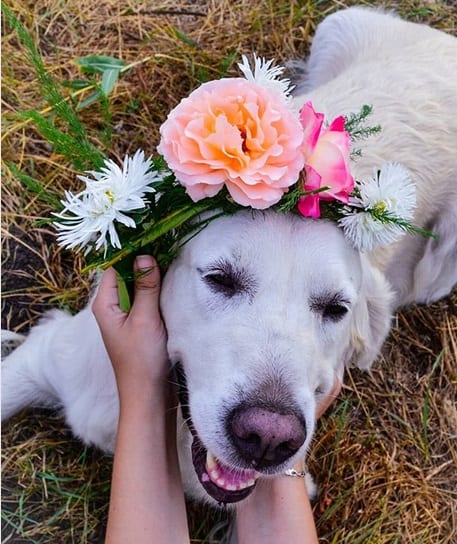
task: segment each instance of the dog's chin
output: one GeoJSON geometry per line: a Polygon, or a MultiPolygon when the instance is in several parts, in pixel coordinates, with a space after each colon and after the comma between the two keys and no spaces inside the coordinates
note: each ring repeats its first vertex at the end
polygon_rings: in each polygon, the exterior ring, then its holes
{"type": "Polygon", "coordinates": [[[194,427],[190,414],[186,377],[181,363],[176,363],[173,369],[174,375],[174,381],[178,386],[178,392],[183,418],[187,423],[193,438],[192,447],[192,460],[198,479],[205,490],[216,502],[221,504],[234,503],[245,499],[254,489],[259,474],[255,471],[228,467],[213,456],[202,443],[194,427]]]}
{"type": "Polygon", "coordinates": [[[255,487],[259,474],[253,470],[245,470],[232,468],[225,465],[215,458],[204,446],[196,433],[193,433],[192,454],[192,459],[196,473],[200,482],[207,493],[218,503],[236,503],[248,497],[255,487]]]}

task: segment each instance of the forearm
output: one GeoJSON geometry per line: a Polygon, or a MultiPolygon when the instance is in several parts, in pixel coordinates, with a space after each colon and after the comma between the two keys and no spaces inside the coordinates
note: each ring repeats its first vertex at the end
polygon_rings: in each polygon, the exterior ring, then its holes
{"type": "Polygon", "coordinates": [[[121,408],[114,460],[110,505],[106,540],[107,544],[126,544],[159,543],[181,544],[189,541],[185,506],[176,449],[176,416],[165,394],[157,396],[143,388],[127,403],[121,401],[121,408]]]}
{"type": "Polygon", "coordinates": [[[273,479],[259,481],[251,497],[237,508],[236,518],[237,520],[238,544],[276,544],[280,542],[286,542],[290,544],[317,544],[318,540],[312,511],[303,479],[284,476],[280,476],[273,479]]]}

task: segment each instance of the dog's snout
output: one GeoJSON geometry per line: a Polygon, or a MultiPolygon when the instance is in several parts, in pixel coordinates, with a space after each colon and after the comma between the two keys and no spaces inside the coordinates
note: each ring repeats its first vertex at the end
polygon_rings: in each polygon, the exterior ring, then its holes
{"type": "Polygon", "coordinates": [[[229,431],[234,445],[239,455],[246,461],[257,469],[266,468],[279,465],[295,454],[305,441],[306,435],[305,423],[292,413],[280,413],[260,407],[255,406],[234,410],[229,417],[229,431]]]}

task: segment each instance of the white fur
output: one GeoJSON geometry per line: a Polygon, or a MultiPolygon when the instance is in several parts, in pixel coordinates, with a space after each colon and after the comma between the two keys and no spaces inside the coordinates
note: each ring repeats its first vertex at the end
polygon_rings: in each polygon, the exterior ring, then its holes
{"type": "MultiPolygon", "coordinates": [[[[318,28],[307,69],[307,78],[300,88],[304,93],[295,99],[297,110],[308,98],[330,117],[358,110],[365,102],[374,106],[373,124],[381,123],[383,132],[361,143],[364,155],[353,165],[356,176],[371,175],[373,168],[387,161],[401,162],[412,172],[418,187],[418,208],[415,223],[440,233],[439,242],[408,234],[396,244],[364,256],[352,249],[334,223],[301,219],[296,216],[244,212],[216,220],[188,243],[164,278],[161,304],[169,335],[170,362],[182,361],[187,375],[193,423],[206,447],[221,460],[232,464],[237,458],[225,433],[224,414],[244,396],[255,395],[266,381],[281,383],[281,390],[299,409],[307,424],[307,440],[290,464],[299,456],[303,457],[312,438],[317,391],[327,392],[348,363],[368,369],[376,358],[389,329],[392,312],[401,305],[413,302],[430,302],[446,295],[457,281],[457,150],[457,40],[440,32],[376,11],[353,8],[329,16],[318,28]],[[230,299],[210,288],[204,278],[207,270],[224,260],[249,277],[249,290],[230,299]],[[349,311],[339,322],[325,320],[311,302],[334,292],[344,295],[349,311]]],[[[63,312],[52,312],[32,331],[26,341],[5,360],[3,367],[2,417],[7,418],[29,404],[61,406],[72,429],[83,440],[112,452],[118,416],[117,394],[113,372],[89,306],[73,318],[63,312]]],[[[187,491],[193,496],[207,497],[196,477],[190,459],[190,437],[184,424],[179,436],[182,471],[187,491]]]]}

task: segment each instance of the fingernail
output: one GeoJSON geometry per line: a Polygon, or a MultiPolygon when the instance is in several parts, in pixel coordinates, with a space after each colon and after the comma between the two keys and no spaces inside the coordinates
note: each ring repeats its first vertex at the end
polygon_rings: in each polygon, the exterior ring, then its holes
{"type": "Polygon", "coordinates": [[[151,267],[151,265],[152,257],[148,255],[140,255],[136,257],[136,263],[139,268],[144,268],[151,267]]]}

